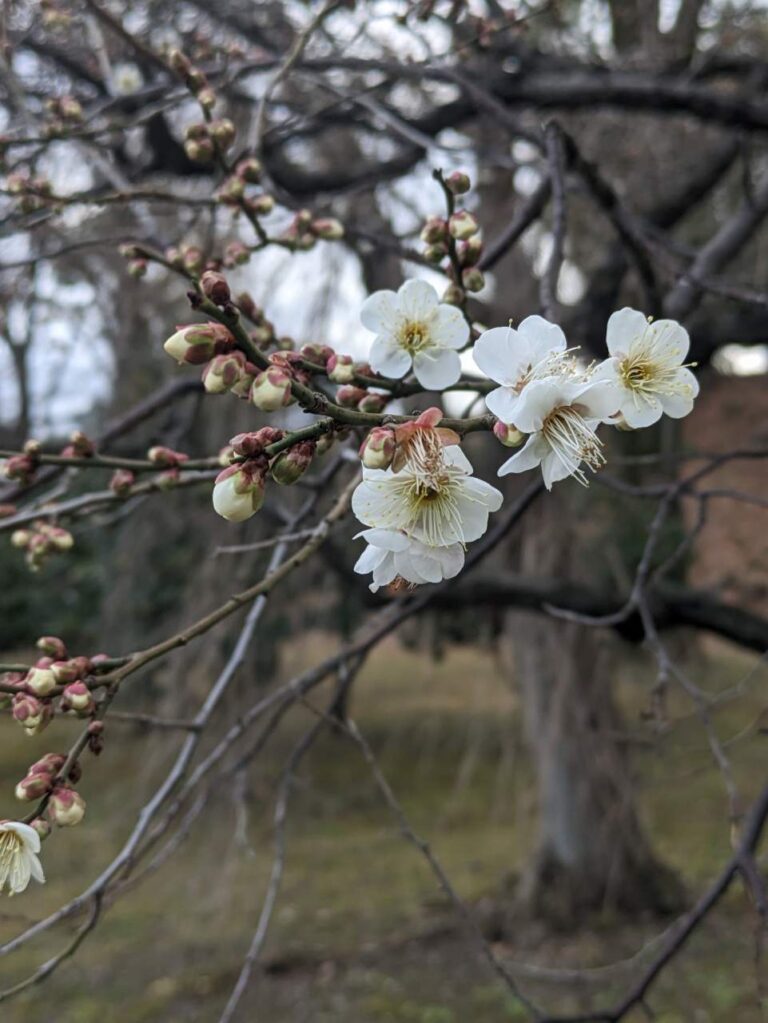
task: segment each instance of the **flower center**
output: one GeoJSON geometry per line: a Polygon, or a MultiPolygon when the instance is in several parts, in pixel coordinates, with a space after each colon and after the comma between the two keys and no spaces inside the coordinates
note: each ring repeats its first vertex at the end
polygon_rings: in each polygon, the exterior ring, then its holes
{"type": "Polygon", "coordinates": [[[421,350],[430,345],[430,334],[425,324],[418,321],[405,321],[401,327],[399,333],[399,338],[400,346],[412,354],[421,350]]]}
{"type": "Polygon", "coordinates": [[[602,443],[575,406],[560,406],[552,411],[544,421],[542,432],[551,449],[559,460],[582,485],[588,485],[587,477],[580,467],[580,462],[585,462],[592,471],[597,471],[606,461],[602,451],[602,443]]]}

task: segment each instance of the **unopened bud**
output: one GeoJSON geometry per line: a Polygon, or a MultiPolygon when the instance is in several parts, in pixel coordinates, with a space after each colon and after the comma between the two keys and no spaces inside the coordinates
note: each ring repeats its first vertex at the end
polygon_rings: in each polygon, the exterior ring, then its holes
{"type": "Polygon", "coordinates": [[[469,211],[465,210],[459,210],[450,217],[449,222],[449,231],[452,237],[458,240],[465,240],[476,234],[479,229],[477,221],[469,211]]]}
{"type": "Polygon", "coordinates": [[[246,360],[242,352],[234,351],[229,353],[216,356],[205,366],[202,376],[203,385],[207,393],[212,394],[226,393],[239,381],[245,372],[246,360]]]}
{"type": "Polygon", "coordinates": [[[320,218],[311,222],[310,228],[312,233],[317,237],[324,240],[339,240],[344,237],[344,228],[340,221],[334,218],[320,218]]]}
{"type": "Polygon", "coordinates": [[[48,668],[42,668],[34,667],[29,670],[25,679],[25,685],[35,696],[42,697],[49,695],[57,687],[57,681],[54,672],[48,668]]]}
{"type": "Polygon", "coordinates": [[[260,162],[254,157],[242,159],[237,165],[235,169],[235,174],[248,183],[257,183],[260,179],[262,170],[260,162]]]}
{"type": "Polygon", "coordinates": [[[214,142],[209,138],[204,138],[200,139],[187,139],[184,143],[184,150],[189,159],[195,162],[204,163],[210,163],[213,159],[215,153],[214,142]]]}
{"type": "Polygon", "coordinates": [[[224,306],[230,302],[231,297],[230,288],[224,275],[216,271],[206,271],[201,278],[200,285],[205,296],[217,305],[224,306]]]}
{"type": "Polygon", "coordinates": [[[259,373],[254,380],[251,390],[251,401],[258,408],[266,412],[276,411],[290,404],[292,400],[291,383],[291,377],[288,372],[278,366],[270,366],[269,368],[259,373]]]}
{"type": "Polygon", "coordinates": [[[29,544],[33,535],[31,530],[27,529],[19,529],[13,531],[11,535],[11,545],[16,548],[21,549],[26,548],[29,544]]]}
{"type": "Polygon", "coordinates": [[[266,216],[274,210],[275,202],[274,197],[268,193],[263,193],[247,200],[248,209],[257,216],[266,216]]]}
{"type": "Polygon", "coordinates": [[[79,659],[55,661],[51,666],[50,670],[55,680],[56,684],[63,685],[74,681],[80,677],[81,673],[79,659]]]}
{"type": "Polygon", "coordinates": [[[354,361],[350,355],[338,354],[334,354],[327,360],[327,373],[328,377],[332,382],[340,384],[349,384],[355,377],[354,361]]]}
{"type": "Polygon", "coordinates": [[[525,435],[518,430],[515,426],[506,424],[499,420],[494,424],[493,431],[496,438],[506,447],[518,447],[525,439],[525,435]]]}
{"type": "Polygon", "coordinates": [[[466,173],[459,171],[454,171],[445,180],[446,187],[455,195],[462,195],[469,191],[471,187],[471,182],[469,177],[466,173]]]}
{"type": "Polygon", "coordinates": [[[46,655],[58,660],[62,660],[66,658],[66,648],[64,643],[60,638],[52,636],[42,636],[37,639],[36,644],[36,648],[46,655]]]}
{"type": "Polygon", "coordinates": [[[359,456],[364,467],[370,469],[385,469],[390,466],[394,457],[396,446],[394,431],[386,427],[375,427],[369,433],[360,447],[359,456]]]}
{"type": "Polygon", "coordinates": [[[45,840],[51,833],[51,826],[49,822],[43,818],[37,817],[30,822],[30,826],[36,831],[41,840],[45,840]]]}
{"type": "Polygon", "coordinates": [[[250,249],[243,242],[235,241],[228,244],[225,249],[224,258],[224,265],[228,267],[232,267],[245,264],[250,260],[251,254],[250,249]]]}
{"type": "Polygon", "coordinates": [[[12,715],[22,726],[29,735],[37,734],[43,730],[49,722],[52,715],[52,708],[49,702],[45,702],[28,693],[20,693],[13,697],[12,715]]]}
{"type": "Polygon", "coordinates": [[[443,242],[436,244],[427,246],[423,254],[425,259],[432,264],[438,264],[445,258],[448,253],[447,247],[443,242]]]}
{"type": "Polygon", "coordinates": [[[383,411],[388,401],[390,400],[388,396],[377,393],[368,392],[360,400],[357,405],[359,411],[367,413],[379,413],[383,411]]]}
{"type": "Polygon", "coordinates": [[[92,693],[86,684],[81,681],[76,681],[66,686],[62,694],[61,703],[62,709],[72,711],[78,716],[82,717],[90,715],[95,708],[95,702],[92,693]]]}
{"type": "Polygon", "coordinates": [[[217,101],[216,95],[213,89],[209,86],[206,86],[198,90],[196,97],[198,102],[203,109],[209,112],[213,110],[217,101]]]}
{"type": "Polygon", "coordinates": [[[280,453],[272,462],[270,469],[273,480],[282,485],[292,485],[304,474],[311,464],[315,453],[315,441],[309,440],[294,445],[289,449],[280,453]]]}
{"type": "Polygon", "coordinates": [[[222,118],[212,121],[209,125],[209,130],[210,134],[218,143],[225,150],[229,148],[234,141],[236,134],[235,124],[229,118],[222,118]]]}
{"type": "Polygon", "coordinates": [[[142,258],[130,260],[127,267],[128,273],[131,277],[138,280],[142,278],[146,275],[148,267],[147,261],[142,258]]]}
{"type": "Polygon", "coordinates": [[[420,238],[425,244],[432,245],[446,242],[448,237],[448,224],[444,219],[438,216],[430,216],[426,221],[420,233],[420,238]]]}
{"type": "Polygon", "coordinates": [[[135,476],[132,471],[125,469],[118,469],[113,473],[109,486],[111,491],[120,497],[128,496],[135,482],[135,476]]]}
{"type": "Polygon", "coordinates": [[[465,291],[473,293],[481,291],[485,285],[485,279],[481,270],[476,267],[469,267],[462,272],[462,285],[465,291]]]}
{"type": "Polygon", "coordinates": [[[351,384],[347,384],[338,388],[336,392],[335,400],[337,404],[345,408],[356,409],[360,401],[366,397],[367,393],[364,389],[351,384]]]}
{"type": "Polygon", "coordinates": [[[256,513],[262,506],[265,492],[264,473],[264,464],[259,459],[232,466],[222,471],[216,479],[212,496],[214,510],[225,519],[235,522],[245,521],[256,513]]]}
{"type": "Polygon", "coordinates": [[[18,800],[23,801],[35,801],[40,799],[50,791],[53,781],[52,776],[44,773],[25,776],[15,787],[15,795],[18,800]]]}
{"type": "Polygon", "coordinates": [[[446,289],[441,299],[441,302],[456,306],[461,306],[465,299],[465,293],[462,288],[452,282],[446,289]]]}
{"type": "Polygon", "coordinates": [[[179,326],[174,334],[165,341],[163,346],[165,351],[180,364],[187,363],[194,365],[200,365],[208,361],[215,353],[216,342],[221,336],[221,330],[217,329],[218,325],[208,324],[193,324],[186,326],[179,326]]]}
{"type": "Polygon", "coordinates": [[[50,797],[47,808],[48,817],[51,822],[60,827],[75,826],[81,822],[85,813],[85,801],[76,790],[64,786],[60,786],[55,788],[50,797]]]}
{"type": "Polygon", "coordinates": [[[164,446],[153,446],[148,450],[147,455],[148,460],[158,467],[165,468],[176,468],[188,460],[189,456],[164,446]]]}
{"type": "Polygon", "coordinates": [[[31,765],[27,772],[28,776],[39,775],[46,775],[51,779],[60,772],[65,763],[67,758],[64,754],[48,753],[31,765]]]}
{"type": "Polygon", "coordinates": [[[482,241],[479,235],[475,235],[465,241],[459,243],[458,250],[459,259],[463,266],[469,267],[475,265],[481,256],[483,249],[482,241]]]}

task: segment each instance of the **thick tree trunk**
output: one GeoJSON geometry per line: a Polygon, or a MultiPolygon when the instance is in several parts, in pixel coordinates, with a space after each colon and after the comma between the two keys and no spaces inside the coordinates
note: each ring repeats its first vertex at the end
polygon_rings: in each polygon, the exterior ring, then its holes
{"type": "MultiPolygon", "coordinates": [[[[655,857],[639,820],[625,744],[621,742],[622,725],[613,695],[614,641],[588,626],[525,614],[511,616],[509,631],[537,783],[539,808],[538,849],[520,884],[520,899],[535,915],[565,926],[574,925],[588,912],[603,910],[669,912],[681,906],[682,888],[675,875],[655,857]]],[[[579,517],[566,505],[565,488],[552,493],[526,527],[520,556],[523,571],[565,576],[576,572],[579,517]]]]}

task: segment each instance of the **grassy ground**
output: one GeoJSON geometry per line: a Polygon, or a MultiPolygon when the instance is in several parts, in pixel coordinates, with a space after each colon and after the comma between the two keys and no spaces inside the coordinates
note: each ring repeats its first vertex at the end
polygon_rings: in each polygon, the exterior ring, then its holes
{"type": "MultiPolygon", "coordinates": [[[[404,841],[374,787],[359,751],[341,736],[326,734],[300,769],[289,812],[287,871],[264,957],[268,967],[253,983],[237,1019],[268,1023],[481,1023],[525,1019],[460,928],[418,852],[404,841]]],[[[51,980],[3,1006],[1,1019],[16,1023],[113,1023],[217,1020],[254,927],[271,863],[271,799],[276,771],[311,718],[295,716],[243,792],[224,792],[173,860],[107,912],[98,930],[51,980]]],[[[462,897],[484,910],[507,901],[514,877],[533,847],[535,807],[514,697],[490,656],[463,649],[436,664],[391,643],[376,654],[357,683],[353,713],[417,831],[427,837],[462,897]]],[[[654,745],[638,744],[635,755],[647,825],[658,851],[681,872],[694,893],[716,873],[728,853],[727,811],[722,781],[710,762],[702,730],[683,703],[673,699],[670,709],[682,722],[654,745]]],[[[82,889],[115,852],[179,738],[164,733],[160,755],[153,740],[127,731],[87,773],[83,788],[90,807],[85,825],[49,840],[44,851],[49,883],[0,906],[0,938],[82,889]]],[[[763,1018],[756,981],[753,916],[742,891],[736,888],[651,994],[657,1023],[755,1023],[763,1018]]],[[[498,951],[512,963],[595,968],[631,956],[665,926],[650,920],[629,924],[605,918],[576,934],[552,936],[534,922],[523,923],[498,951]]],[[[726,704],[716,717],[720,736],[730,739],[737,779],[749,797],[765,777],[765,740],[755,729],[740,735],[760,714],[767,670],[759,668],[739,700],[726,704]]],[[[587,983],[521,974],[523,984],[547,1009],[564,1011],[611,1000],[634,976],[633,967],[594,972],[587,983]]],[[[698,681],[713,691],[729,687],[749,671],[750,659],[716,646],[690,661],[698,681]]],[[[24,766],[51,745],[52,731],[23,743],[16,727],[0,723],[0,767],[8,792],[24,766]]],[[[634,659],[622,671],[622,696],[630,733],[650,735],[638,714],[647,697],[648,666],[634,659]]],[[[71,931],[64,930],[0,962],[0,983],[13,983],[55,950],[71,931]]],[[[326,641],[312,636],[293,658],[302,663],[326,641]]]]}

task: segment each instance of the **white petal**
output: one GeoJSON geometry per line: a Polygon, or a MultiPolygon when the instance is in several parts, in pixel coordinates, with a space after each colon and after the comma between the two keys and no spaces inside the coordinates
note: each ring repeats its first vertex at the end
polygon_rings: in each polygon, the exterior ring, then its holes
{"type": "Polygon", "coordinates": [[[459,444],[455,444],[449,446],[444,449],[444,457],[446,464],[459,468],[468,475],[471,475],[473,471],[473,466],[459,444]]]}
{"type": "Polygon", "coordinates": [[[505,424],[515,424],[515,417],[519,404],[520,397],[511,387],[502,386],[486,395],[485,402],[489,411],[505,424]]]}
{"type": "Polygon", "coordinates": [[[414,372],[419,383],[425,388],[431,390],[443,390],[457,382],[461,374],[461,364],[459,354],[453,349],[428,348],[415,354],[413,362],[414,372]]]}
{"type": "Polygon", "coordinates": [[[399,530],[407,525],[410,514],[408,507],[399,500],[397,493],[393,491],[390,483],[391,473],[378,480],[363,479],[352,494],[352,510],[358,520],[365,525],[390,530],[399,530]]]}
{"type": "Polygon", "coordinates": [[[622,391],[617,384],[608,379],[591,381],[588,385],[578,396],[573,399],[574,403],[585,408],[588,417],[600,420],[606,420],[617,412],[622,402],[622,391]]]}
{"type": "Polygon", "coordinates": [[[523,447],[502,464],[498,471],[500,477],[509,474],[523,472],[536,467],[540,464],[542,459],[549,451],[548,446],[541,436],[535,434],[530,436],[523,447]]]}
{"type": "Polygon", "coordinates": [[[535,380],[525,386],[519,397],[518,407],[515,414],[515,424],[520,431],[526,433],[533,433],[541,429],[546,418],[554,409],[564,404],[570,404],[570,396],[573,390],[557,378],[548,377],[539,380],[535,380]]]}
{"type": "Polygon", "coordinates": [[[642,336],[648,326],[648,322],[644,314],[629,307],[625,307],[611,315],[608,321],[606,339],[607,347],[611,356],[623,355],[627,353],[633,341],[642,336]]]}
{"type": "Polygon", "coordinates": [[[379,336],[374,340],[369,353],[369,361],[373,370],[386,376],[398,379],[404,376],[411,367],[411,357],[408,352],[387,336],[379,336]]]}
{"type": "Polygon", "coordinates": [[[497,512],[503,503],[503,495],[499,490],[483,480],[475,477],[471,477],[465,481],[463,489],[474,498],[474,500],[484,505],[491,512],[497,512]]]}
{"type": "Polygon", "coordinates": [[[45,883],[45,875],[40,861],[37,855],[32,852],[28,852],[28,859],[31,875],[38,883],[45,883]]]}
{"type": "Polygon", "coordinates": [[[8,821],[0,829],[0,831],[10,831],[15,832],[30,849],[35,853],[39,853],[41,848],[41,840],[37,831],[29,825],[19,821],[8,821]]]}
{"type": "Polygon", "coordinates": [[[358,574],[368,574],[374,572],[379,565],[390,555],[387,551],[373,546],[367,546],[358,559],[353,568],[354,572],[358,574]]]}
{"type": "Polygon", "coordinates": [[[400,316],[408,320],[419,322],[424,322],[430,319],[432,315],[437,309],[439,302],[438,294],[432,286],[425,281],[416,279],[412,279],[405,282],[400,288],[397,293],[398,304],[400,316]]]}
{"type": "Polygon", "coordinates": [[[358,536],[364,538],[368,544],[391,552],[406,550],[409,544],[409,538],[404,534],[395,530],[377,529],[369,529],[361,532],[358,536]]]}
{"type": "Polygon", "coordinates": [[[477,367],[484,375],[501,384],[515,384],[523,368],[523,362],[528,363],[528,346],[520,344],[521,338],[512,327],[496,327],[485,331],[475,342],[472,351],[473,358],[477,367]]]}
{"type": "Polygon", "coordinates": [[[430,553],[430,549],[420,544],[418,548],[414,547],[409,553],[410,563],[412,567],[425,582],[434,583],[439,583],[443,578],[442,566],[439,560],[430,553]]]}
{"type": "Polygon", "coordinates": [[[676,375],[676,381],[682,389],[682,393],[661,396],[662,405],[665,413],[673,418],[681,418],[689,414],[693,407],[694,400],[699,392],[699,384],[693,373],[686,368],[681,368],[676,375]]]}
{"type": "Polygon", "coordinates": [[[464,347],[469,339],[469,326],[462,313],[457,307],[441,303],[433,315],[432,322],[433,336],[440,345],[448,348],[459,349],[464,347]]]}
{"type": "Polygon", "coordinates": [[[520,335],[527,342],[533,364],[538,363],[552,353],[564,351],[567,347],[566,337],[559,325],[553,323],[538,315],[533,315],[524,319],[519,325],[517,329],[520,335]]]}
{"type": "Polygon", "coordinates": [[[572,474],[578,467],[579,463],[575,460],[561,460],[551,449],[542,460],[541,465],[543,479],[547,490],[551,490],[554,483],[566,478],[572,474]]]}
{"type": "Polygon", "coordinates": [[[651,425],[659,420],[663,413],[663,407],[657,397],[651,395],[644,399],[636,398],[629,389],[626,393],[620,409],[622,415],[628,426],[634,429],[644,428],[651,425]]]}
{"type": "Polygon", "coordinates": [[[690,339],[688,333],[683,326],[676,321],[668,319],[662,319],[653,322],[648,329],[654,340],[657,347],[669,361],[681,363],[688,353],[690,346],[690,339]]]}
{"type": "Polygon", "coordinates": [[[444,579],[451,579],[460,573],[464,565],[465,556],[463,547],[459,544],[454,544],[447,547],[438,548],[444,579]]]}
{"type": "Polygon", "coordinates": [[[369,330],[378,334],[392,334],[396,328],[398,317],[398,302],[396,292],[388,290],[380,290],[370,295],[364,302],[361,308],[360,319],[364,326],[369,330]]]}

